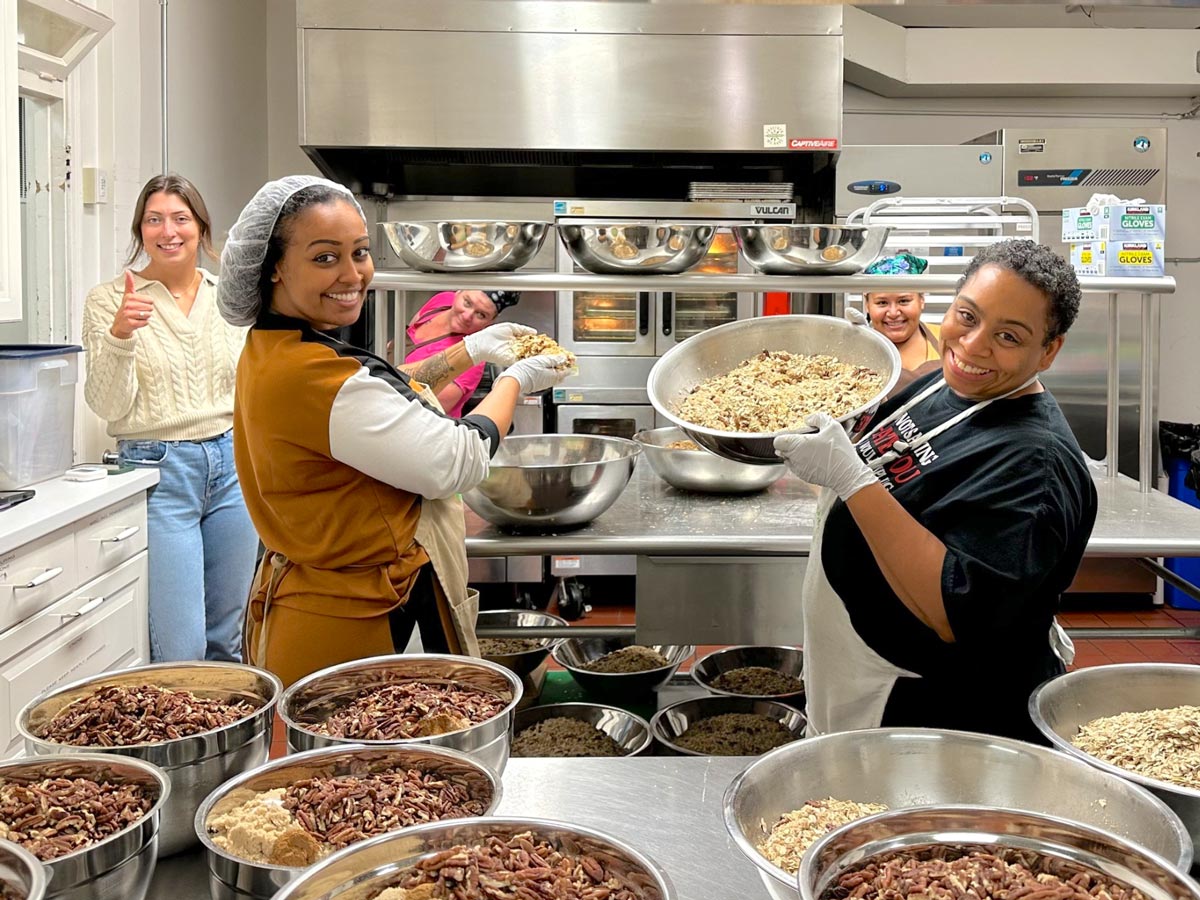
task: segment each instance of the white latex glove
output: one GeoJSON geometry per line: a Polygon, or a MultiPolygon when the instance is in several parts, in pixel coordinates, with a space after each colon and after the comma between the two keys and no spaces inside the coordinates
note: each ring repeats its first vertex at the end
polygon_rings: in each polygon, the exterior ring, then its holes
{"type": "Polygon", "coordinates": [[[474,364],[488,362],[502,367],[511,366],[517,359],[510,342],[517,337],[536,333],[536,329],[516,323],[497,323],[463,338],[463,344],[474,364]]]}
{"type": "Polygon", "coordinates": [[[785,460],[790,470],[806,482],[830,488],[844,501],[863,488],[879,483],[871,468],[864,463],[851,442],[842,425],[827,414],[817,413],[807,417],[804,424],[818,429],[817,433],[784,434],[777,436],[773,443],[776,454],[785,460]]]}
{"type": "Polygon", "coordinates": [[[498,378],[510,377],[517,381],[523,394],[535,393],[557,385],[574,371],[568,364],[568,358],[561,354],[541,354],[517,361],[499,374],[498,378]]]}
{"type": "Polygon", "coordinates": [[[869,325],[869,318],[861,311],[854,307],[846,306],[844,309],[843,318],[852,324],[861,326],[865,326],[869,325]]]}

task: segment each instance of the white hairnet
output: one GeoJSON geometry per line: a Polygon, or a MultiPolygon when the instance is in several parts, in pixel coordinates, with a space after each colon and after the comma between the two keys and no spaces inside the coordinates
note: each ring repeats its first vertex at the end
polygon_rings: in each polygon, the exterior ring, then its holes
{"type": "Polygon", "coordinates": [[[316,176],[292,175],[264,184],[244,208],[230,231],[221,253],[217,300],[221,315],[233,325],[252,325],[257,319],[264,299],[260,291],[261,272],[271,238],[283,207],[292,196],[305,188],[320,186],[336,191],[352,203],[365,220],[361,207],[351,192],[338,183],[316,176]]]}

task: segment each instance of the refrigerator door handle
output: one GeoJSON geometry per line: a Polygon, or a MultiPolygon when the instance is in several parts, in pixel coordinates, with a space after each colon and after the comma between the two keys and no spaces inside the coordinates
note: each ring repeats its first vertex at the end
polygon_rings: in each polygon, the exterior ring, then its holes
{"type": "Polygon", "coordinates": [[[674,292],[662,292],[662,331],[663,335],[670,335],[672,332],[673,322],[674,292]]]}
{"type": "Polygon", "coordinates": [[[650,307],[650,296],[649,292],[638,292],[639,316],[639,332],[643,337],[649,333],[650,307]]]}

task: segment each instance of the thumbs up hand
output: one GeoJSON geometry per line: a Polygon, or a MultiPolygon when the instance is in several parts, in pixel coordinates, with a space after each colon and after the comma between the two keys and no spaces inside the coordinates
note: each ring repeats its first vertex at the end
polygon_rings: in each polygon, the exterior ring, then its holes
{"type": "Polygon", "coordinates": [[[123,340],[131,338],[135,331],[148,325],[153,312],[153,299],[135,292],[132,273],[128,269],[125,273],[125,289],[120,306],[115,316],[110,332],[113,336],[123,340]]]}

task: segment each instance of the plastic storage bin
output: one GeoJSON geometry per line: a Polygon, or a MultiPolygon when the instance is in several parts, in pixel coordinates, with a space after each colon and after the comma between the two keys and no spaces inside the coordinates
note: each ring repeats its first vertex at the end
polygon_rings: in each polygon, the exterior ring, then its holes
{"type": "MultiPolygon", "coordinates": [[[[1190,465],[1188,460],[1167,457],[1164,461],[1168,477],[1168,491],[1169,495],[1200,509],[1200,502],[1195,491],[1184,484],[1190,465]]],[[[1164,567],[1195,585],[1200,586],[1200,558],[1181,557],[1164,559],[1164,567]]],[[[1164,601],[1173,608],[1192,609],[1200,609],[1200,604],[1176,588],[1170,585],[1164,585],[1164,601]]]]}
{"type": "Polygon", "coordinates": [[[73,463],[75,388],[77,380],[80,345],[0,345],[0,489],[12,490],[63,474],[73,463]]]}

